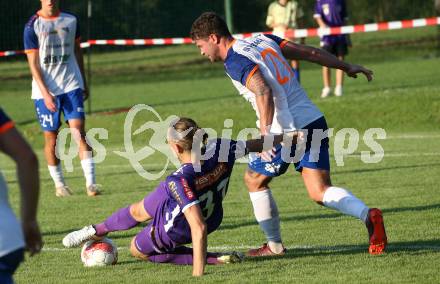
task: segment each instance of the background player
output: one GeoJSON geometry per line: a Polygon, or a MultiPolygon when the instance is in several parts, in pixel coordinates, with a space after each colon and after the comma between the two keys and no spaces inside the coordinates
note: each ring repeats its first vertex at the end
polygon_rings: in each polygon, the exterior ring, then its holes
{"type": "MultiPolygon", "coordinates": [[[[257,124],[262,135],[300,129],[308,130],[307,142],[304,154],[295,164],[296,170],[300,172],[310,197],[317,203],[336,210],[344,214],[356,217],[363,221],[367,226],[370,238],[369,253],[378,254],[384,251],[387,241],[381,211],[377,209],[370,209],[360,200],[347,190],[332,185],[330,177],[330,167],[328,147],[328,139],[325,135],[327,125],[324,116],[310,100],[296,79],[286,59],[305,60],[329,67],[341,69],[353,78],[359,73],[365,75],[370,82],[373,72],[361,66],[343,62],[324,50],[293,43],[272,35],[260,35],[242,40],[237,40],[232,37],[224,20],[214,13],[208,12],[202,14],[192,25],[191,36],[203,55],[213,61],[223,61],[227,74],[241,95],[252,104],[258,119],[257,124]]],[[[285,250],[281,239],[278,210],[270,189],[269,184],[272,178],[284,174],[290,163],[289,159],[283,159],[281,148],[277,147],[274,153],[270,152],[260,156],[252,155],[244,178],[253,206],[255,216],[269,243],[248,252],[249,256],[274,255],[283,255],[285,250]]]]}
{"type": "MultiPolygon", "coordinates": [[[[345,26],[347,19],[347,12],[345,0],[316,0],[314,17],[320,28],[334,27],[345,26]]],[[[322,48],[336,56],[342,61],[348,53],[348,47],[350,44],[348,35],[342,34],[340,35],[327,35],[322,37],[320,43],[322,48]]],[[[321,94],[321,98],[326,98],[331,93],[331,70],[327,67],[323,65],[322,70],[324,87],[321,94]]],[[[334,96],[342,96],[342,90],[344,74],[342,70],[338,69],[336,72],[336,82],[334,92],[334,96]]]]}
{"type": "Polygon", "coordinates": [[[17,172],[18,182],[21,193],[21,227],[8,202],[8,192],[5,180],[0,171],[0,283],[5,284],[13,283],[12,275],[23,259],[24,253],[24,248],[28,250],[31,256],[40,251],[42,247],[42,241],[36,217],[39,194],[39,182],[38,161],[35,154],[27,143],[15,128],[13,123],[0,107],[0,151],[11,157],[15,162],[17,166],[17,172]]]}
{"type": "Polygon", "coordinates": [[[68,123],[75,141],[79,144],[79,154],[86,182],[86,191],[89,196],[94,196],[100,193],[95,179],[95,169],[90,146],[86,143],[85,134],[85,119],[83,101],[88,95],[88,90],[84,75],[83,60],[80,44],[80,36],[77,18],[73,15],[59,11],[59,0],[41,0],[41,10],[31,17],[24,29],[24,46],[33,79],[32,84],[32,97],[36,110],[37,118],[44,133],[45,143],[44,151],[50,174],[55,184],[56,196],[62,197],[72,195],[71,191],[65,183],[60,161],[56,156],[56,141],[61,122],[61,112],[68,123]]]}
{"type": "MultiPolygon", "coordinates": [[[[299,6],[297,1],[293,0],[276,0],[269,5],[266,20],[266,24],[268,27],[273,29],[273,33],[277,36],[282,38],[286,38],[292,41],[295,39],[293,38],[288,38],[284,35],[288,29],[296,29],[303,26],[299,24],[304,16],[303,9],[299,6]]],[[[293,60],[292,59],[291,64],[294,70],[296,78],[300,81],[299,61],[293,60]]],[[[305,44],[305,38],[300,39],[297,43],[305,44]]]]}
{"type": "MultiPolygon", "coordinates": [[[[263,147],[263,139],[252,140],[237,142],[232,140],[218,139],[208,141],[206,146],[201,151],[207,159],[200,162],[194,157],[198,141],[202,141],[198,125],[192,119],[181,118],[169,129],[168,142],[172,150],[177,156],[182,165],[179,169],[167,177],[155,190],[140,201],[117,211],[102,223],[88,226],[67,235],[63,240],[63,244],[67,247],[74,247],[91,238],[104,236],[110,232],[130,229],[139,223],[151,220],[148,226],[139,233],[132,240],[130,250],[133,256],[145,260],[162,263],[193,264],[193,276],[203,275],[205,262],[209,264],[219,264],[240,260],[236,255],[222,255],[214,253],[207,253],[207,235],[217,229],[222,222],[223,214],[222,201],[227,192],[230,177],[235,161],[249,152],[262,151],[263,147]],[[193,250],[181,245],[192,243],[193,250]],[[201,170],[196,170],[198,165],[201,170]]],[[[284,135],[276,135],[274,142],[279,143],[284,135]]],[[[207,136],[203,136],[203,143],[206,143],[207,136]]],[[[291,133],[291,137],[297,134],[291,133]]]]}

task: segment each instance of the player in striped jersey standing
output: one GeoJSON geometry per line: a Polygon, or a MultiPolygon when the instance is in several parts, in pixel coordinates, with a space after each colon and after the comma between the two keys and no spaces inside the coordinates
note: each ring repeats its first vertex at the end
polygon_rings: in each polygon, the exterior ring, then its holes
{"type": "Polygon", "coordinates": [[[59,197],[71,196],[72,192],[66,184],[64,179],[60,161],[56,155],[56,143],[59,129],[61,125],[61,113],[71,129],[72,136],[79,145],[79,153],[86,182],[86,191],[89,196],[94,196],[100,193],[95,180],[95,166],[93,160],[91,147],[87,143],[85,137],[85,119],[83,102],[88,96],[88,89],[84,75],[83,60],[80,44],[80,37],[78,21],[75,15],[59,11],[59,0],[41,0],[41,9],[30,18],[24,29],[24,46],[33,79],[32,84],[32,98],[34,102],[37,118],[44,134],[45,144],[44,151],[49,171],[55,185],[55,194],[59,197]]]}

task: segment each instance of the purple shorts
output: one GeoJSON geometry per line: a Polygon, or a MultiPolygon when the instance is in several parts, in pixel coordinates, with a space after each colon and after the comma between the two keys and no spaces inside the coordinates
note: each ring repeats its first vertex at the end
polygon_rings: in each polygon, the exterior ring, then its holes
{"type": "Polygon", "coordinates": [[[172,251],[179,245],[172,241],[167,235],[164,229],[164,223],[165,221],[162,212],[168,197],[166,191],[166,186],[165,182],[161,182],[158,187],[144,198],[144,207],[146,211],[152,218],[149,224],[140,232],[135,236],[135,245],[138,250],[145,255],[153,255],[172,251]]]}

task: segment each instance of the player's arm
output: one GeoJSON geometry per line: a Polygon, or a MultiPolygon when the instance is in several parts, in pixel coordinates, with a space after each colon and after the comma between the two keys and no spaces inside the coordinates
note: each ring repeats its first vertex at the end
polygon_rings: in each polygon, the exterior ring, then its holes
{"type": "Polygon", "coordinates": [[[283,134],[271,135],[260,136],[259,138],[246,140],[247,141],[237,141],[233,149],[234,159],[239,159],[252,152],[257,153],[262,153],[270,150],[277,145],[286,143],[290,142],[289,146],[290,145],[297,144],[304,141],[305,136],[303,132],[299,131],[291,131],[283,134]]]}
{"type": "Polygon", "coordinates": [[[327,26],[324,22],[321,16],[317,15],[318,16],[314,16],[315,21],[316,21],[320,28],[327,28],[327,26]]]}
{"type": "Polygon", "coordinates": [[[193,248],[193,276],[202,276],[204,273],[204,269],[206,264],[207,246],[207,227],[205,222],[199,205],[195,204],[187,208],[184,212],[185,217],[189,224],[191,231],[192,242],[193,248]]]}
{"type": "Polygon", "coordinates": [[[274,112],[274,102],[271,88],[267,83],[258,68],[251,76],[246,84],[246,87],[255,94],[256,101],[258,112],[259,112],[260,132],[263,136],[270,132],[270,128],[273,120],[274,112]]]}
{"type": "Polygon", "coordinates": [[[323,20],[322,17],[323,13],[322,6],[316,1],[314,9],[314,12],[313,17],[318,24],[320,28],[326,28],[327,26],[323,20]]]}
{"type": "Polygon", "coordinates": [[[274,19],[272,9],[273,11],[273,5],[271,5],[273,4],[269,5],[267,13],[266,22],[266,26],[272,29],[274,28],[274,19]]]}
{"type": "Polygon", "coordinates": [[[299,60],[304,60],[322,65],[327,67],[339,69],[343,70],[348,76],[356,78],[358,73],[361,73],[365,75],[368,81],[371,81],[372,79],[373,72],[359,65],[351,64],[347,62],[339,60],[337,57],[322,49],[316,48],[309,46],[296,44],[288,41],[284,41],[281,47],[283,55],[288,59],[299,60]]]}
{"type": "Polygon", "coordinates": [[[75,51],[74,49],[76,59],[79,67],[80,71],[84,84],[84,100],[86,100],[88,98],[89,94],[89,90],[88,85],[86,79],[84,68],[84,63],[82,50],[80,44],[80,38],[78,38],[75,42],[75,51]]]}
{"type": "Polygon", "coordinates": [[[21,214],[22,226],[25,238],[26,248],[30,253],[31,256],[41,250],[42,245],[42,241],[36,217],[37,215],[37,208],[39,196],[39,174],[37,157],[31,148],[24,139],[14,127],[13,127],[5,131],[0,133],[0,150],[12,158],[15,162],[17,166],[17,173],[19,185],[21,192],[21,214]]]}
{"type": "Polygon", "coordinates": [[[246,145],[246,153],[253,152],[260,152],[267,151],[272,149],[272,147],[276,146],[282,143],[282,142],[286,143],[290,140],[292,144],[297,144],[298,140],[303,136],[301,132],[297,131],[290,131],[292,132],[287,132],[283,134],[261,136],[260,138],[247,140],[245,143],[246,145]]]}
{"type": "Polygon", "coordinates": [[[33,78],[37,84],[40,90],[44,100],[46,106],[50,111],[55,112],[56,110],[55,98],[50,94],[48,89],[44,81],[41,68],[40,67],[40,61],[39,52],[36,48],[35,50],[26,51],[27,58],[28,62],[31,72],[33,78]]]}

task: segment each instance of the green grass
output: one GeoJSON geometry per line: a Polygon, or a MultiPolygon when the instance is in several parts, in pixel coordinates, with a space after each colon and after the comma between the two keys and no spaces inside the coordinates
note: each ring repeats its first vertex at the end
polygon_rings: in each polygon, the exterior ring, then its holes
{"type": "MultiPolygon", "coordinates": [[[[330,126],[337,130],[347,127],[356,128],[362,136],[367,128],[384,128],[388,139],[378,141],[386,151],[383,160],[375,164],[364,164],[359,155],[368,148],[361,139],[358,151],[344,158],[345,166],[336,166],[332,149],[332,183],[348,188],[369,205],[383,209],[390,243],[387,255],[374,257],[367,254],[367,232],[360,222],[319,206],[310,201],[299,175],[291,169],[287,174],[273,181],[272,187],[281,214],[283,239],[289,250],[285,257],[273,259],[246,260],[243,264],[208,267],[205,280],[212,282],[361,282],[428,283],[439,282],[440,236],[440,198],[438,194],[440,165],[440,83],[438,79],[440,59],[435,57],[435,28],[373,33],[352,36],[354,46],[347,60],[365,65],[376,73],[373,82],[369,83],[363,78],[346,80],[343,98],[319,99],[321,84],[320,67],[304,62],[302,72],[303,85],[311,98],[325,114],[330,126]]],[[[74,161],[75,170],[65,176],[76,194],[70,198],[60,199],[55,197],[42,154],[42,136],[35,120],[30,94],[30,81],[26,64],[23,60],[0,62],[0,104],[14,119],[39,156],[41,172],[41,195],[39,215],[46,250],[22,264],[15,275],[16,283],[101,283],[192,282],[191,267],[143,263],[130,258],[127,246],[139,228],[113,234],[112,238],[120,248],[118,266],[87,269],[81,265],[79,249],[62,250],[61,240],[64,235],[74,229],[100,221],[116,209],[138,200],[155,188],[159,181],[147,181],[138,176],[126,160],[114,154],[114,150],[123,150],[123,125],[126,114],[102,115],[98,111],[129,107],[139,103],[153,105],[163,118],[171,114],[191,116],[203,126],[222,131],[225,118],[234,119],[233,136],[241,129],[255,126],[253,110],[236,92],[225,75],[221,64],[208,64],[193,45],[120,52],[92,53],[93,76],[92,89],[94,114],[87,117],[87,128],[106,128],[110,137],[100,142],[108,148],[105,162],[97,165],[98,182],[103,185],[104,194],[97,198],[86,198],[79,160],[74,161]]],[[[224,204],[225,214],[221,228],[209,236],[209,247],[223,251],[235,249],[243,252],[265,241],[254,219],[250,202],[241,177],[247,165],[239,164],[235,168],[224,204]]],[[[19,197],[13,162],[1,155],[0,166],[9,184],[11,202],[16,210],[19,197]]],[[[160,171],[165,160],[160,154],[142,161],[147,170],[160,171]]],[[[141,148],[147,136],[135,138],[136,149],[141,148]]],[[[137,127],[150,116],[144,115],[134,122],[137,127]]]]}

